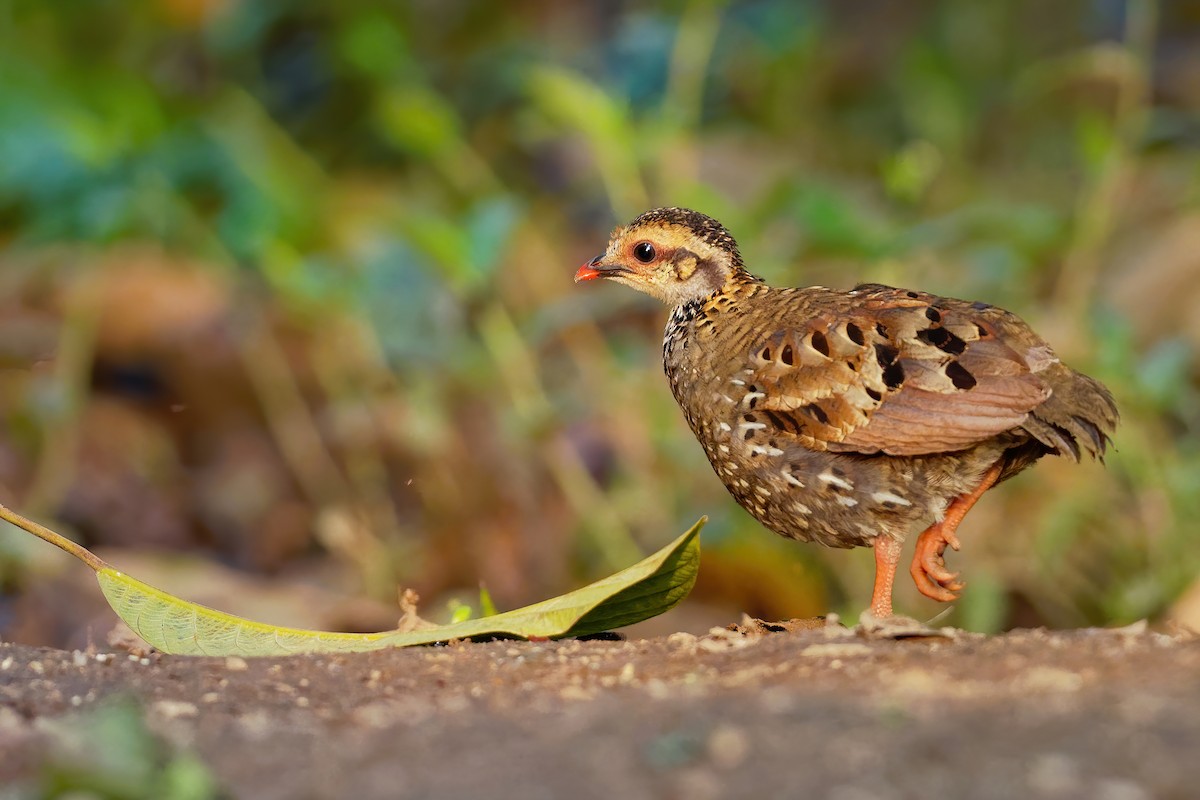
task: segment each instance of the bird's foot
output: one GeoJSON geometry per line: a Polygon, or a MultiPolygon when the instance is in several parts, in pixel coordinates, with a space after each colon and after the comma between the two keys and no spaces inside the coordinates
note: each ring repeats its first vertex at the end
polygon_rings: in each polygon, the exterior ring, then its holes
{"type": "Polygon", "coordinates": [[[943,555],[947,546],[957,551],[960,544],[952,528],[943,524],[935,524],[922,533],[918,539],[910,573],[919,591],[926,596],[940,602],[947,602],[957,599],[958,594],[966,586],[959,578],[958,573],[952,572],[946,568],[943,555]]]}

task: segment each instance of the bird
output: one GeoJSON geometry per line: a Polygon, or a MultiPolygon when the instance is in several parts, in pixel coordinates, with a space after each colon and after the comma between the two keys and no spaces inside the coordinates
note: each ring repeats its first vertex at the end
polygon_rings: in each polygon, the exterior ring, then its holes
{"type": "Polygon", "coordinates": [[[839,548],[868,546],[874,549],[875,575],[869,613],[880,619],[893,618],[893,590],[905,538],[921,526],[909,572],[919,591],[933,600],[950,603],[966,585],[945,563],[945,549],[959,550],[958,525],[984,493],[1047,455],[1103,460],[1120,418],[1113,396],[1101,382],[1069,368],[1020,317],[997,306],[872,283],[841,291],[819,286],[781,289],[748,272],[735,239],[719,221],[696,211],[669,206],[650,210],[613,231],[605,251],[576,269],[575,283],[604,279],[646,293],[670,306],[663,342],[663,365],[672,393],[715,472],[735,500],[765,527],[787,538],[839,548]]]}

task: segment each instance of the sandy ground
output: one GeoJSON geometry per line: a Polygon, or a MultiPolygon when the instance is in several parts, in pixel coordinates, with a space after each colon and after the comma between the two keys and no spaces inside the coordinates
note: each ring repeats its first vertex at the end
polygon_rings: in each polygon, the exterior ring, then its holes
{"type": "Polygon", "coordinates": [[[949,637],[899,637],[829,627],[787,632],[734,631],[630,641],[488,642],[353,655],[251,660],[96,654],[0,645],[0,779],[4,797],[30,796],[53,775],[103,762],[106,743],[86,722],[104,708],[130,697],[158,743],[160,764],[182,751],[197,754],[226,796],[253,798],[350,797],[695,798],[784,796],[862,800],[873,798],[1092,798],[1103,800],[1200,797],[1200,638],[1140,631],[1020,631],[995,637],[952,632],[949,637]]]}

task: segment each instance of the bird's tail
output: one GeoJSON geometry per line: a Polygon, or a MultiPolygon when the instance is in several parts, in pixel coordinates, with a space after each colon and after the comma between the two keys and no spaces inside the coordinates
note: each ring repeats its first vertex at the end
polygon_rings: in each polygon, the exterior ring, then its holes
{"type": "Polygon", "coordinates": [[[1119,413],[1111,393],[1103,384],[1060,363],[1047,370],[1042,376],[1052,390],[1051,396],[1033,410],[1022,427],[1056,454],[1069,456],[1078,462],[1084,452],[1102,461],[1119,419],[1119,413]]]}

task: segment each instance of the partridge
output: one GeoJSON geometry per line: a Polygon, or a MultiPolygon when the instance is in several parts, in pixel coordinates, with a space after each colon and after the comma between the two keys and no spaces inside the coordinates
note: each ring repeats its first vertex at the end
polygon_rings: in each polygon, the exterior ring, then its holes
{"type": "Polygon", "coordinates": [[[840,292],[822,287],[776,288],[747,271],[733,236],[715,219],[687,209],[660,207],[615,230],[605,252],[577,269],[575,282],[604,278],[652,295],[672,307],[663,342],[664,369],[674,396],[718,476],[738,503],[766,527],[786,537],[841,548],[873,546],[876,570],[870,613],[890,618],[894,580],[905,535],[924,522],[910,570],[919,591],[936,601],[953,601],[964,586],[944,562],[945,547],[958,548],[957,527],[985,491],[1048,455],[1102,458],[1119,418],[1111,393],[1098,381],[1072,370],[1016,315],[995,306],[871,283],[840,292]]]}

